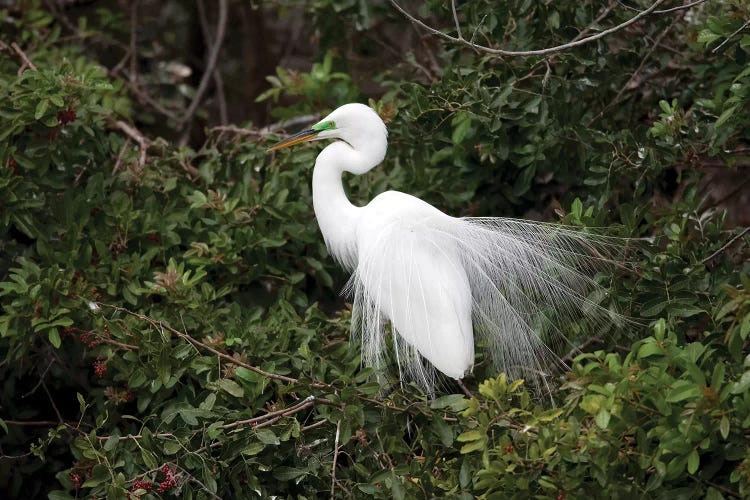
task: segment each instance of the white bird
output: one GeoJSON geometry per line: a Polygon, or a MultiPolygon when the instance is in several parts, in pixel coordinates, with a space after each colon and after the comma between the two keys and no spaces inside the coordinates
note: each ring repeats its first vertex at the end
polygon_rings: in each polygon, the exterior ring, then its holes
{"type": "Polygon", "coordinates": [[[273,151],[310,140],[339,139],[323,149],[316,159],[312,182],[314,211],[330,254],[353,275],[346,288],[353,296],[352,332],[361,336],[364,364],[381,369],[386,356],[386,323],[391,322],[395,352],[400,372],[432,394],[436,380],[434,369],[458,381],[473,369],[475,332],[488,346],[497,367],[512,376],[536,380],[550,368],[547,364],[555,359],[541,337],[564,339],[558,325],[573,319],[584,319],[583,323],[602,325],[614,315],[587,297],[593,292],[603,295],[603,290],[591,277],[619,250],[613,240],[557,225],[504,218],[453,218],[414,196],[396,191],[386,191],[361,208],[348,201],[342,182],[342,172],[363,175],[384,160],[387,147],[387,129],[375,110],[363,104],[345,104],[311,127],[269,148],[273,151]]]}

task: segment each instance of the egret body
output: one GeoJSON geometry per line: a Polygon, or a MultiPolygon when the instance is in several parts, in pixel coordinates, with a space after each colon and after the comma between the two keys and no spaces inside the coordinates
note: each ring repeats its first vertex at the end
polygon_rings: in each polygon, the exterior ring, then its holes
{"type": "Polygon", "coordinates": [[[392,325],[395,352],[401,372],[428,391],[433,391],[435,370],[459,380],[473,368],[475,333],[484,338],[498,367],[517,377],[544,372],[541,360],[549,358],[549,351],[539,336],[560,334],[557,323],[565,318],[583,317],[594,321],[606,317],[606,311],[586,297],[599,286],[589,277],[601,265],[608,250],[605,239],[555,225],[502,218],[454,218],[412,195],[387,190],[361,208],[348,201],[342,182],[342,172],[362,175],[383,161],[387,147],[387,128],[374,110],[360,103],[341,106],[313,127],[292,136],[272,147],[273,151],[309,140],[338,139],[323,149],[315,163],[312,184],[314,211],[331,256],[353,273],[347,288],[353,296],[353,331],[361,336],[364,363],[379,367],[385,356],[384,334],[387,321],[392,325]]]}

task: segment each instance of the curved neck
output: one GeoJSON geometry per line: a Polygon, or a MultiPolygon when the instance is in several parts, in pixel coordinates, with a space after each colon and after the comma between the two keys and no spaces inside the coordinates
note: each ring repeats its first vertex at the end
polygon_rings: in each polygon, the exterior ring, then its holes
{"type": "Polygon", "coordinates": [[[318,155],[313,173],[313,205],[320,229],[330,253],[345,267],[351,270],[356,266],[357,260],[356,233],[357,222],[361,208],[353,205],[347,198],[342,181],[342,172],[347,171],[357,174],[367,172],[383,159],[360,153],[344,142],[338,141],[329,145],[318,155]]]}

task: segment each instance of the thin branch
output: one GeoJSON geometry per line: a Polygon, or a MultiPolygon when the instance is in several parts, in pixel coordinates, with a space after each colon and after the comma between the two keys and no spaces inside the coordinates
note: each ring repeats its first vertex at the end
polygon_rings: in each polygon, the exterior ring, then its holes
{"type": "Polygon", "coordinates": [[[208,87],[209,81],[211,79],[218,60],[218,56],[223,42],[226,30],[228,5],[227,0],[219,0],[219,9],[216,33],[216,39],[211,47],[206,67],[197,90],[194,96],[193,100],[180,121],[180,125],[184,127],[185,124],[191,120],[202,98],[208,87]]]}
{"type": "Polygon", "coordinates": [[[64,425],[65,421],[62,416],[49,390],[43,380],[41,384],[43,388],[47,395],[51,405],[55,413],[58,418],[58,425],[64,425]]]}
{"type": "Polygon", "coordinates": [[[39,381],[32,389],[25,394],[21,396],[21,400],[33,394],[41,385],[50,369],[57,359],[53,358],[40,376],[39,381]]]}
{"type": "Polygon", "coordinates": [[[20,48],[15,42],[11,42],[10,46],[16,53],[22,61],[22,64],[18,70],[18,75],[21,75],[27,68],[31,70],[36,72],[38,70],[25,53],[20,48]]]}
{"type": "Polygon", "coordinates": [[[514,51],[494,48],[476,44],[470,41],[465,39],[461,36],[453,37],[430,26],[410,14],[405,10],[394,0],[390,0],[391,4],[408,19],[413,23],[432,34],[452,42],[461,44],[476,50],[490,54],[500,56],[537,56],[560,52],[598,40],[627,27],[654,12],[658,6],[667,0],[657,0],[647,9],[643,11],[626,21],[618,25],[593,35],[566,43],[562,45],[536,50],[520,51],[514,51]]]}
{"type": "Polygon", "coordinates": [[[268,413],[261,416],[255,417],[249,419],[237,421],[221,426],[224,429],[229,429],[246,425],[257,423],[270,418],[279,417],[273,420],[274,422],[279,419],[293,414],[314,405],[317,400],[314,396],[308,396],[308,397],[292,406],[284,409],[268,413]]]}
{"type": "MultiPolygon", "coordinates": [[[[656,10],[652,13],[657,14],[664,14],[687,9],[691,8],[705,2],[706,0],[697,0],[690,3],[666,9],[656,10]]],[[[618,0],[618,4],[626,8],[637,12],[641,12],[640,10],[632,6],[626,4],[622,1],[618,0]]]]}
{"type": "Polygon", "coordinates": [[[460,24],[457,13],[456,4],[455,0],[451,0],[451,4],[452,12],[458,37],[459,39],[463,38],[461,30],[460,24]]]}
{"type": "MultiPolygon", "coordinates": [[[[226,125],[228,121],[227,105],[224,90],[224,83],[218,65],[214,69],[213,74],[214,84],[216,89],[220,120],[221,125],[226,125]]],[[[199,0],[197,3],[199,20],[204,41],[207,47],[211,47],[211,40],[208,23],[206,17],[204,0],[199,0]]]]}
{"type": "Polygon", "coordinates": [[[336,472],[337,462],[339,451],[339,444],[341,425],[341,420],[339,419],[337,423],[336,434],[335,432],[334,450],[332,470],[331,485],[331,498],[334,499],[335,498],[336,472]]]}
{"type": "Polygon", "coordinates": [[[137,143],[139,144],[140,152],[138,164],[141,169],[145,165],[146,157],[146,152],[151,143],[142,133],[132,126],[120,120],[118,120],[111,122],[110,126],[123,132],[137,143]]]}
{"type": "MultiPolygon", "coordinates": [[[[54,421],[49,420],[31,421],[4,420],[3,420],[4,423],[8,425],[23,426],[54,426],[67,424],[64,422],[54,421]]],[[[71,425],[78,422],[68,422],[67,425],[71,425]]]]}
{"type": "Polygon", "coordinates": [[[601,343],[602,341],[599,337],[592,336],[578,346],[573,347],[573,349],[564,357],[561,360],[564,364],[569,365],[571,364],[574,357],[581,353],[590,346],[597,343],[601,343]]]}
{"type": "Polygon", "coordinates": [[[629,88],[631,83],[636,79],[645,66],[646,63],[650,58],[654,52],[660,45],[665,36],[670,32],[680,18],[681,17],[675,17],[672,21],[657,37],[649,50],[642,59],[639,65],[609,104],[604,107],[601,111],[589,124],[604,116],[605,113],[613,106],[618,103],[620,99],[625,92],[629,88]]]}
{"type": "Polygon", "coordinates": [[[712,53],[716,53],[720,48],[729,42],[732,38],[743,30],[748,26],[750,25],[750,19],[748,19],[742,26],[731,34],[719,45],[712,50],[712,53]]]}
{"type": "Polygon", "coordinates": [[[710,261],[725,251],[736,241],[741,238],[750,231],[750,225],[738,234],[733,237],[726,243],[720,248],[709,256],[701,260],[700,263],[704,264],[710,261]]]}
{"type": "Polygon", "coordinates": [[[316,122],[320,118],[320,114],[304,115],[267,125],[259,129],[246,128],[238,127],[234,125],[225,125],[212,127],[208,130],[211,132],[230,133],[242,136],[249,136],[264,137],[277,132],[282,129],[316,122]]]}
{"type": "Polygon", "coordinates": [[[324,419],[316,422],[312,424],[305,426],[300,427],[300,432],[303,432],[319,427],[328,423],[328,420],[324,419]]]}
{"type": "Polygon", "coordinates": [[[138,6],[139,0],[135,0],[131,3],[130,16],[130,36],[128,53],[130,57],[130,79],[136,86],[138,81],[136,44],[137,42],[137,32],[136,30],[137,24],[138,6]]]}

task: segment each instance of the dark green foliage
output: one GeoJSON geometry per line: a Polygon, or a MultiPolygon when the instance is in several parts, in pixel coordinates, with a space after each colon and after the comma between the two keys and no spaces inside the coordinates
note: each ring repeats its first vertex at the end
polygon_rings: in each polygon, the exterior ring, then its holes
{"type": "MultiPolygon", "coordinates": [[[[411,192],[456,215],[501,215],[551,219],[582,227],[605,226],[610,234],[649,239],[612,281],[610,298],[598,298],[635,319],[629,333],[598,332],[598,338],[572,338],[560,356],[580,344],[594,352],[568,355],[572,370],[552,380],[554,406],[492,370],[479,350],[471,400],[455,393],[449,380],[435,401],[408,386],[387,391],[361,363],[356,342],[349,343],[349,306],[337,295],[347,279],[327,255],[312,213],[309,180],[317,148],[267,154],[274,134],[205,128],[205,137],[190,140],[175,118],[164,119],[130,83],[101,67],[113,57],[86,44],[129,39],[128,14],[110,5],[70,26],[32,1],[22,10],[0,12],[9,39],[20,46],[36,68],[23,68],[19,53],[4,44],[0,70],[0,495],[25,498],[196,498],[337,497],[416,498],[726,498],[750,495],[750,457],[746,437],[750,423],[750,273],[747,232],[733,226],[747,220],[744,206],[711,202],[707,168],[735,172],[750,165],[750,73],[745,1],[707,2],[688,11],[655,15],[629,29],[574,50],[544,58],[497,58],[430,38],[431,47],[400,48],[401,61],[383,64],[377,56],[385,25],[397,33],[412,29],[396,10],[367,2],[320,0],[303,6],[320,49],[309,72],[279,68],[257,101],[272,103],[275,119],[325,112],[345,102],[370,98],[359,90],[376,80],[381,90],[370,102],[388,122],[391,146],[384,167],[347,181],[352,198],[363,203],[385,188],[411,192]],[[362,72],[345,61],[352,52],[379,69],[362,72]]],[[[458,3],[464,36],[512,49],[531,49],[568,42],[598,17],[599,2],[530,1],[458,3]]],[[[428,2],[414,13],[455,35],[450,2],[428,2]]],[[[190,91],[164,82],[163,101],[189,103],[190,91]]],[[[620,6],[600,26],[611,26],[634,15],[620,6]]],[[[155,82],[158,64],[141,77],[155,82]]],[[[185,33],[170,33],[168,46],[185,33]]]]}

